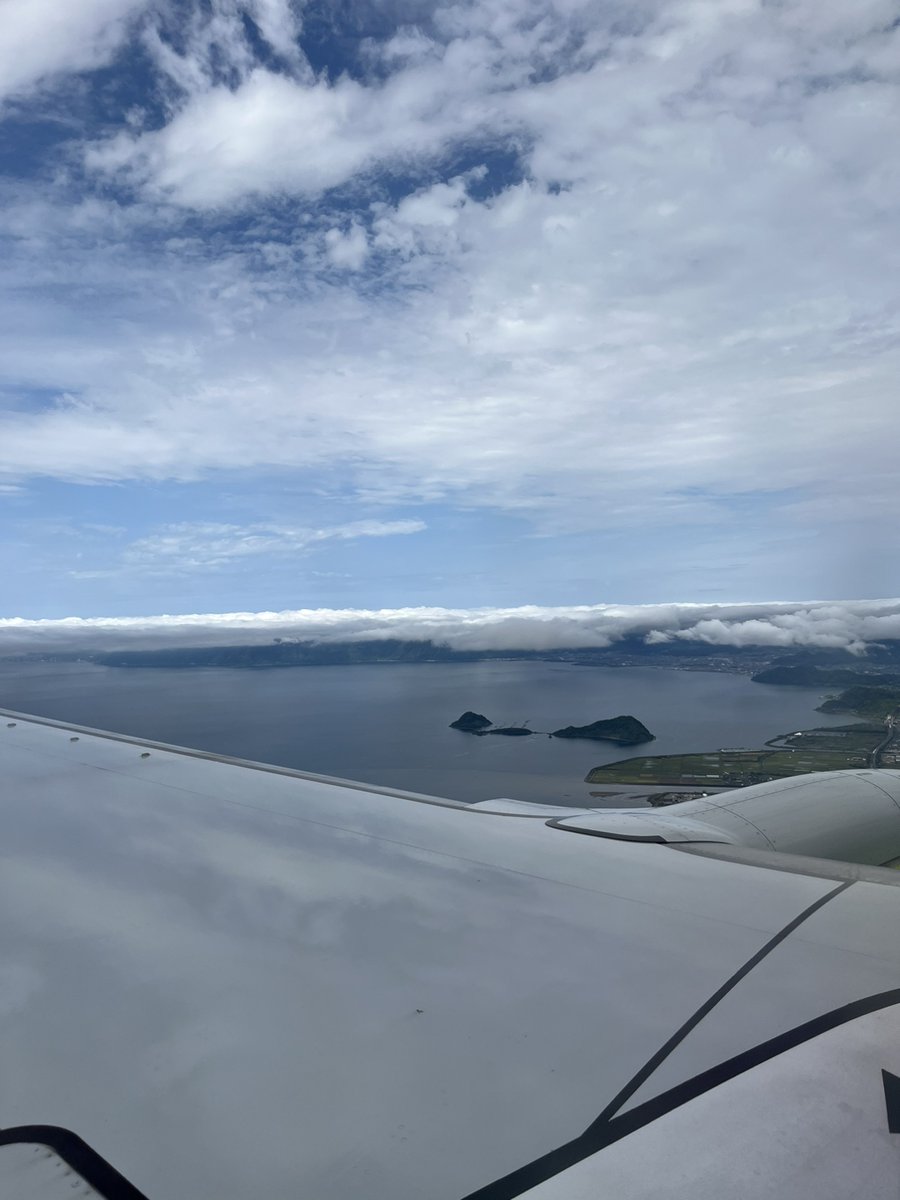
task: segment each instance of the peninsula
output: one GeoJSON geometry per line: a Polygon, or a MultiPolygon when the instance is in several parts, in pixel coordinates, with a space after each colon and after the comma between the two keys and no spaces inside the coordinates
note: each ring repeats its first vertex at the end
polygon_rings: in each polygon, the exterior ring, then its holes
{"type": "Polygon", "coordinates": [[[874,720],[884,720],[892,716],[900,707],[900,687],[893,684],[884,686],[858,685],[847,687],[836,696],[828,698],[818,706],[818,711],[829,713],[849,713],[874,720]]]}

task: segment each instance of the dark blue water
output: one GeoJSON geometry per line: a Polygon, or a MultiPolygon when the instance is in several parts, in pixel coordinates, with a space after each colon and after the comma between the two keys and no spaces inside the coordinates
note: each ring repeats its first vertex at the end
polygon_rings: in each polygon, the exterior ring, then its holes
{"type": "Polygon", "coordinates": [[[848,718],[815,713],[822,694],[813,690],[759,685],[740,675],[645,668],[598,668],[544,663],[492,662],[471,664],[387,665],[260,670],[202,669],[181,670],[104,668],[85,664],[0,665],[0,706],[151,739],[471,802],[503,796],[552,803],[592,803],[584,777],[591,767],[642,752],[660,754],[757,745],[780,733],[813,726],[844,723],[848,718]],[[538,731],[629,713],[643,721],[658,739],[644,747],[625,750],[609,744],[532,738],[473,737],[447,728],[466,708],[481,712],[499,724],[527,723],[538,731]]]}

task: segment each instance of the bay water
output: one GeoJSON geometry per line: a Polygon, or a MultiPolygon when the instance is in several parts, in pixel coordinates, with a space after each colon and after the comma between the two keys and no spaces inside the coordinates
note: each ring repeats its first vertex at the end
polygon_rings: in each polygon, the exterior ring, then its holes
{"type": "Polygon", "coordinates": [[[483,663],[340,666],[258,670],[217,668],[165,669],[106,668],[87,663],[0,663],[0,707],[179,745],[468,802],[502,797],[564,805],[624,802],[592,798],[584,777],[591,767],[640,754],[699,752],[728,747],[756,748],[777,734],[814,726],[844,724],[850,718],[816,713],[823,694],[813,689],[760,685],[743,675],[657,668],[602,668],[557,663],[492,661],[483,663]],[[448,724],[469,708],[501,725],[526,724],[542,732],[624,714],[636,716],[656,735],[656,741],[626,749],[609,743],[530,737],[477,737],[450,729],[448,724]]]}

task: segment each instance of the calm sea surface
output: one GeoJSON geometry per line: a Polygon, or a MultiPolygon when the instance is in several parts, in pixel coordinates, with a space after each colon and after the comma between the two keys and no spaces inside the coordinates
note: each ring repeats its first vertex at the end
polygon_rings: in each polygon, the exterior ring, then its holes
{"type": "Polygon", "coordinates": [[[541,663],[495,662],[476,664],[381,665],[261,670],[203,669],[118,669],[79,664],[0,665],[0,707],[221,753],[471,802],[503,796],[557,804],[593,803],[583,777],[591,767],[642,752],[660,754],[758,746],[778,733],[817,725],[840,724],[848,719],[814,712],[823,694],[814,690],[760,685],[741,675],[646,668],[600,668],[541,663]],[[473,737],[447,728],[466,708],[478,711],[499,724],[527,723],[538,731],[631,713],[656,734],[656,742],[626,751],[609,744],[532,738],[473,737]]]}

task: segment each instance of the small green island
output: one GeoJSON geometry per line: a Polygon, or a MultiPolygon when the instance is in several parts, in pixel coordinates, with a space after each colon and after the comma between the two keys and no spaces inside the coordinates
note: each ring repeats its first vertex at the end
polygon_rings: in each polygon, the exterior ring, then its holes
{"type": "Polygon", "coordinates": [[[471,710],[467,710],[458,718],[450,724],[450,728],[456,729],[464,732],[477,733],[491,726],[492,722],[486,717],[471,710]]]}
{"type": "Polygon", "coordinates": [[[496,726],[488,717],[468,709],[458,718],[449,724],[451,728],[478,736],[494,735],[518,737],[544,732],[546,736],[564,739],[581,739],[599,741],[610,741],[620,745],[634,745],[655,739],[654,735],[636,718],[630,715],[622,715],[581,726],[568,726],[549,732],[532,730],[526,726],[496,726]]]}
{"type": "Polygon", "coordinates": [[[494,726],[493,722],[482,714],[468,710],[450,724],[450,728],[479,736],[483,736],[488,734],[512,737],[529,736],[536,732],[525,726],[494,726]]]}
{"type": "Polygon", "coordinates": [[[566,738],[610,741],[623,745],[633,745],[655,740],[655,737],[642,722],[630,715],[622,715],[611,719],[599,720],[584,726],[569,726],[553,731],[552,736],[558,738],[566,738]]]}

